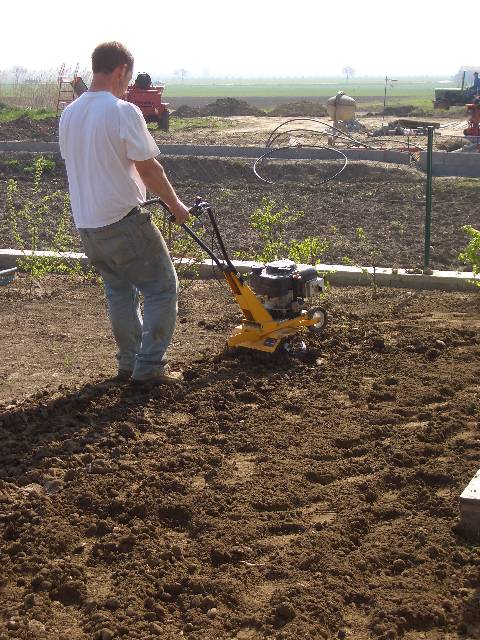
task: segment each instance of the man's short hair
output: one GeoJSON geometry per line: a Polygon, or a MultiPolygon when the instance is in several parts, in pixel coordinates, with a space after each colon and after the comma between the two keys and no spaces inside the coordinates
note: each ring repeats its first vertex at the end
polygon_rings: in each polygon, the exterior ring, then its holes
{"type": "Polygon", "coordinates": [[[114,69],[120,65],[126,64],[129,71],[133,69],[134,59],[132,55],[126,47],[122,43],[115,41],[100,43],[94,50],[92,54],[92,69],[93,73],[103,73],[107,74],[112,73],[114,69]]]}

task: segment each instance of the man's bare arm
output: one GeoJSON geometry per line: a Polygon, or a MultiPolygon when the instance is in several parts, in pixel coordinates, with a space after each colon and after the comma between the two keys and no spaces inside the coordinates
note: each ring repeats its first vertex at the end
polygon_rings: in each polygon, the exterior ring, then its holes
{"type": "Polygon", "coordinates": [[[175,221],[179,224],[184,223],[189,214],[188,209],[178,197],[169,181],[161,164],[155,159],[150,159],[145,161],[135,161],[135,165],[138,172],[148,190],[154,193],[162,199],[175,217],[175,221]]]}

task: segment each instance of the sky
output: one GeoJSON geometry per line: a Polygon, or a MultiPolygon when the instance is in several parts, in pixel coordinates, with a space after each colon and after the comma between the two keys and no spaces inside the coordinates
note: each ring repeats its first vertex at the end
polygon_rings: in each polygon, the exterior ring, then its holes
{"type": "Polygon", "coordinates": [[[17,5],[13,2],[2,3],[1,19],[4,26],[0,40],[0,71],[17,65],[32,70],[57,70],[64,61],[72,69],[78,61],[81,69],[90,67],[91,52],[98,43],[109,40],[120,40],[129,48],[135,59],[135,72],[146,71],[158,78],[171,76],[176,69],[185,69],[190,77],[207,75],[236,77],[307,76],[325,77],[340,76],[344,67],[353,67],[357,76],[454,75],[462,65],[476,65],[480,60],[476,38],[465,36],[465,30],[451,25],[456,12],[441,10],[437,1],[402,0],[401,4],[375,0],[324,2],[317,0],[240,0],[233,2],[226,0],[144,0],[126,3],[121,0],[82,0],[82,2],[24,0],[17,5]]]}

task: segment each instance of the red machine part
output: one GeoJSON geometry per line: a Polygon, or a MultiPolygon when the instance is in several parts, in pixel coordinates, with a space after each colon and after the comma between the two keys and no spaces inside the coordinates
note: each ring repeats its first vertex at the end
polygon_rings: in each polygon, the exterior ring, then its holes
{"type": "Polygon", "coordinates": [[[475,98],[472,103],[466,105],[467,108],[468,126],[464,131],[464,135],[470,137],[480,137],[480,98],[475,98]]]}
{"type": "Polygon", "coordinates": [[[153,86],[151,83],[148,87],[139,86],[137,80],[134,84],[129,86],[125,95],[125,100],[134,104],[139,107],[147,122],[157,122],[160,129],[168,130],[169,126],[169,112],[168,108],[169,104],[162,102],[162,94],[164,89],[164,85],[153,86]]]}

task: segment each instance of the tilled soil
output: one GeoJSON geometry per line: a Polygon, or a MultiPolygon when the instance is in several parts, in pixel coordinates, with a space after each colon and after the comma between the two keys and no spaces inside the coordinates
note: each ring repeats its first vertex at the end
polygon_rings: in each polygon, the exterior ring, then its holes
{"type": "MultiPolygon", "coordinates": [[[[270,161],[258,167],[261,175],[274,181],[274,185],[264,184],[255,178],[252,167],[253,161],[210,158],[182,158],[166,157],[162,161],[173,183],[186,203],[192,204],[198,195],[208,199],[216,210],[220,228],[232,255],[239,253],[250,258],[263,249],[259,233],[250,226],[250,216],[258,207],[264,207],[263,199],[274,200],[277,208],[288,207],[290,212],[304,212],[303,216],[286,228],[285,240],[301,240],[307,236],[325,237],[329,245],[321,259],[330,264],[349,262],[355,264],[414,268],[423,266],[425,207],[425,175],[413,168],[382,164],[351,162],[335,180],[325,183],[321,182],[341,169],[341,162],[298,162],[270,161]],[[359,243],[356,231],[358,227],[363,228],[371,246],[359,243]]],[[[458,254],[466,246],[468,238],[462,230],[462,225],[478,226],[479,191],[475,180],[434,179],[431,242],[431,267],[443,269],[470,269],[459,261],[458,254]]],[[[20,165],[0,164],[0,242],[0,246],[16,248],[12,224],[6,214],[6,183],[8,178],[15,178],[20,186],[13,202],[18,210],[28,198],[34,201],[40,199],[33,194],[32,156],[18,156],[20,165]]],[[[50,218],[39,229],[39,248],[48,249],[54,247],[55,221],[62,209],[61,196],[49,201],[50,218]]],[[[41,196],[68,188],[61,159],[55,157],[56,167],[53,173],[46,175],[41,184],[41,196]]],[[[29,222],[18,220],[18,229],[23,232],[26,247],[30,246],[27,229],[29,222]]],[[[79,240],[73,230],[72,248],[80,248],[79,240]]]]}
{"type": "MultiPolygon", "coordinates": [[[[184,366],[186,381],[182,388],[135,388],[104,385],[92,366],[104,367],[107,350],[100,340],[81,349],[82,334],[74,332],[64,342],[79,364],[90,362],[60,387],[44,391],[44,380],[31,384],[31,398],[4,402],[0,419],[1,613],[0,638],[83,640],[97,638],[258,638],[447,639],[480,637],[480,549],[464,538],[458,527],[458,495],[478,467],[479,357],[480,306],[477,296],[384,290],[375,299],[371,290],[332,290],[325,301],[331,320],[323,336],[310,339],[307,359],[265,361],[246,354],[224,354],[221,346],[235,322],[236,309],[215,282],[196,286],[186,295],[171,360],[184,366]]],[[[70,303],[63,308],[47,295],[42,301],[44,318],[59,327],[71,313],[93,334],[106,331],[93,290],[52,283],[70,303]]],[[[40,301],[27,299],[21,286],[14,297],[2,292],[2,327],[21,336],[27,353],[35,337],[33,326],[20,333],[16,317],[34,317],[40,301]]],[[[37,341],[46,347],[53,340],[37,331],[37,341]]],[[[46,375],[50,369],[55,353],[45,360],[46,375]]],[[[40,356],[32,349],[32,367],[40,356]]]]}
{"type": "Polygon", "coordinates": [[[59,125],[56,117],[33,120],[23,115],[22,117],[9,121],[0,122],[0,140],[16,140],[20,141],[25,140],[37,140],[52,141],[58,138],[57,130],[59,125]]]}

